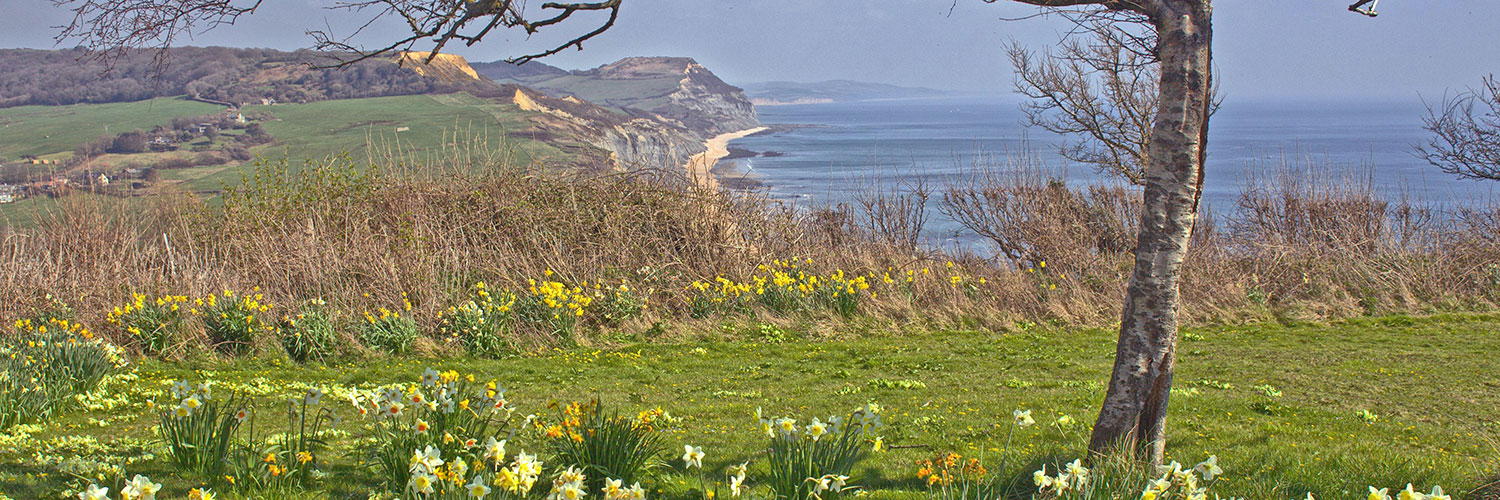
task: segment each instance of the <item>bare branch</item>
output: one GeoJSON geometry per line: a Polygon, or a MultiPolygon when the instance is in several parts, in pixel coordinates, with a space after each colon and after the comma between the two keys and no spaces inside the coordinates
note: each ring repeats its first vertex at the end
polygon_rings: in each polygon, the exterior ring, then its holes
{"type": "Polygon", "coordinates": [[[1500,180],[1500,80],[1492,75],[1484,79],[1479,89],[1471,88],[1450,98],[1445,98],[1439,107],[1428,106],[1428,116],[1424,118],[1424,128],[1434,135],[1426,143],[1415,146],[1417,155],[1443,171],[1463,178],[1500,180]]]}
{"type": "MultiPolygon", "coordinates": [[[[576,47],[610,29],[617,20],[622,0],[608,0],[593,2],[547,2],[541,5],[542,19],[529,19],[523,15],[525,0],[328,0],[330,9],[369,15],[368,19],[350,33],[336,36],[329,27],[308,31],[315,47],[334,59],[332,66],[346,66],[362,61],[420,48],[427,52],[425,63],[433,60],[452,42],[473,46],[498,28],[519,28],[531,35],[546,27],[560,24],[581,12],[600,12],[608,15],[596,27],[557,46],[532,54],[514,58],[511,62],[520,63],[576,47]],[[407,34],[367,47],[354,40],[376,21],[395,20],[406,26],[407,34]]],[[[169,50],[182,35],[192,36],[226,24],[234,24],[241,16],[254,14],[265,0],[51,0],[55,5],[68,7],[75,16],[67,26],[59,26],[58,43],[76,40],[98,58],[111,61],[134,49],[155,49],[159,63],[164,62],[169,50]]]]}

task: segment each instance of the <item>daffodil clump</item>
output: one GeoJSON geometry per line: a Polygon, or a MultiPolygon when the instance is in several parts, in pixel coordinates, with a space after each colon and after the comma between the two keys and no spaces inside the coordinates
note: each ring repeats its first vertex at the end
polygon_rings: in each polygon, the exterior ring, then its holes
{"type": "Polygon", "coordinates": [[[239,490],[247,498],[261,497],[271,492],[287,494],[312,488],[324,476],[319,468],[320,456],[328,447],[324,439],[335,420],[332,408],[322,405],[323,389],[314,387],[287,401],[285,427],[282,432],[265,435],[259,434],[255,425],[253,408],[239,409],[234,416],[235,420],[245,432],[231,459],[228,472],[217,481],[221,488],[239,490]]]}
{"type": "Polygon", "coordinates": [[[572,286],[552,279],[556,274],[548,269],[543,280],[528,279],[527,294],[522,296],[517,307],[517,313],[520,319],[529,324],[541,326],[560,338],[569,339],[573,338],[577,325],[589,312],[595,300],[595,295],[589,292],[587,282],[572,286]]]}
{"type": "Polygon", "coordinates": [[[807,311],[817,308],[828,308],[845,317],[857,314],[863,298],[874,297],[876,292],[870,291],[874,275],[850,274],[840,268],[825,274],[810,272],[802,266],[811,264],[811,260],[778,260],[769,265],[758,265],[757,272],[745,281],[735,281],[720,275],[710,282],[696,281],[687,287],[690,293],[689,306],[691,314],[696,317],[747,311],[750,304],[754,303],[776,313],[807,311]]]}
{"type": "Polygon", "coordinates": [[[421,336],[421,330],[409,315],[414,306],[403,291],[401,307],[396,311],[383,307],[363,313],[364,321],[360,323],[357,328],[360,338],[366,346],[392,354],[406,353],[414,340],[421,336]],[[408,313],[404,317],[403,312],[408,313]]]}
{"type": "Polygon", "coordinates": [[[481,281],[471,286],[467,300],[440,313],[440,331],[446,341],[462,346],[469,354],[479,356],[497,356],[513,350],[508,343],[514,317],[514,310],[517,299],[516,295],[508,291],[493,292],[485,282],[481,281]]]}
{"type": "Polygon", "coordinates": [[[757,416],[762,433],[770,440],[766,457],[769,467],[768,484],[779,498],[823,498],[828,495],[838,495],[848,489],[849,474],[861,459],[882,441],[875,433],[882,427],[879,405],[869,404],[853,411],[848,417],[831,416],[825,421],[816,418],[804,423],[789,417],[764,417],[757,408],[757,416]]]}
{"type": "Polygon", "coordinates": [[[586,491],[598,491],[605,486],[606,478],[625,483],[637,482],[643,478],[650,469],[659,463],[658,456],[666,450],[659,428],[674,420],[669,414],[659,409],[644,411],[635,416],[621,415],[616,411],[607,412],[597,400],[584,403],[576,402],[564,405],[554,403],[552,407],[558,411],[555,423],[547,423],[537,420],[533,422],[533,427],[542,431],[559,466],[575,467],[581,470],[598,471],[602,473],[587,483],[586,491]]]}
{"type": "Polygon", "coordinates": [[[325,300],[313,299],[304,303],[292,314],[284,315],[276,325],[283,348],[292,359],[300,362],[312,360],[323,360],[333,355],[336,351],[339,338],[336,324],[327,308],[325,300]]]}
{"type": "Polygon", "coordinates": [[[453,371],[441,372],[428,368],[417,383],[386,387],[372,391],[358,391],[351,394],[350,403],[365,420],[370,436],[364,447],[364,455],[390,491],[397,492],[413,488],[422,495],[430,495],[448,485],[454,490],[463,485],[470,467],[477,473],[484,468],[494,473],[494,467],[504,462],[504,449],[514,410],[506,399],[504,390],[494,380],[479,382],[473,374],[461,375],[453,371]]]}
{"type": "Polygon", "coordinates": [[[97,337],[83,324],[56,316],[49,316],[45,319],[24,319],[13,322],[14,335],[5,336],[0,343],[0,429],[43,421],[68,402],[98,388],[105,377],[118,372],[128,365],[123,349],[97,337]]]}
{"type": "Polygon", "coordinates": [[[166,295],[153,298],[143,294],[135,293],[130,303],[114,308],[106,317],[107,322],[121,329],[139,342],[144,351],[154,354],[163,352],[179,333],[183,316],[187,311],[188,296],[179,295],[166,295]]]}
{"type": "Polygon", "coordinates": [[[171,384],[167,393],[171,400],[177,401],[176,405],[163,405],[158,417],[158,434],[167,446],[169,459],[178,469],[194,471],[206,477],[217,478],[223,476],[222,472],[233,449],[235,433],[248,417],[248,405],[235,395],[225,398],[215,398],[209,382],[194,384],[179,379],[171,384]]]}
{"type": "Polygon", "coordinates": [[[258,332],[272,333],[274,327],[263,320],[262,316],[267,314],[274,305],[265,300],[258,287],[248,294],[238,294],[230,289],[194,300],[194,306],[189,312],[201,317],[210,340],[216,348],[227,353],[243,353],[251,344],[258,332]]]}

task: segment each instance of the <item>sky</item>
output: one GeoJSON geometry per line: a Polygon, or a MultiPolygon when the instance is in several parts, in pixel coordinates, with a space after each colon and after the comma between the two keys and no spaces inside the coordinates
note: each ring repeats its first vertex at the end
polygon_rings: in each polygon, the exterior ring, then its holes
{"type": "MultiPolygon", "coordinates": [[[[570,50],[542,61],[568,69],[585,69],[630,56],[689,56],[730,83],[846,79],[982,93],[1008,93],[1012,74],[1003,49],[1011,39],[1038,49],[1056,43],[1069,25],[1056,17],[1012,20],[1038,12],[1036,8],[1012,2],[972,0],[626,0],[616,26],[576,51],[570,50]]],[[[1447,91],[1478,84],[1481,76],[1500,71],[1500,50],[1495,50],[1495,34],[1500,31],[1500,0],[1388,0],[1379,3],[1380,17],[1368,18],[1345,11],[1349,0],[1218,0],[1215,7],[1215,62],[1224,91],[1229,98],[1379,100],[1437,100],[1447,91]]],[[[335,0],[266,0],[254,16],[181,42],[192,45],[222,45],[290,50],[311,46],[308,30],[327,27],[344,34],[368,19],[348,12],[324,9],[335,0]]],[[[4,0],[6,13],[0,17],[0,47],[55,48],[53,37],[71,15],[48,0],[4,0]]],[[[595,27],[598,18],[580,17],[529,39],[521,31],[495,33],[478,45],[452,51],[476,62],[516,57],[595,27]]],[[[378,23],[358,40],[371,44],[402,34],[399,23],[378,23]]]]}

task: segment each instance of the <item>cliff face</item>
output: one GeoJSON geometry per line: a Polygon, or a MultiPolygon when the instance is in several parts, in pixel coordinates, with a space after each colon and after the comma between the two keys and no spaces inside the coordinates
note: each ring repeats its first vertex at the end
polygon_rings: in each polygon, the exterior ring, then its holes
{"type": "MultiPolygon", "coordinates": [[[[704,151],[703,141],[716,135],[757,127],[759,123],[753,106],[742,90],[726,83],[691,58],[632,57],[590,70],[565,73],[546,68],[521,70],[535,63],[519,66],[487,62],[476,67],[482,75],[497,77],[498,82],[519,84],[539,91],[557,102],[570,97],[598,104],[601,110],[615,116],[610,123],[591,136],[590,142],[614,152],[621,166],[640,164],[657,166],[680,165],[690,156],[704,151]]],[[[602,115],[594,113],[592,120],[599,120],[602,115]]]]}
{"type": "Polygon", "coordinates": [[[512,95],[512,102],[524,111],[536,113],[532,121],[540,129],[552,136],[577,141],[608,152],[607,160],[612,168],[624,170],[655,167],[670,168],[685,164],[688,158],[704,150],[703,137],[684,128],[652,117],[633,116],[570,97],[556,98],[525,87],[506,85],[506,91],[512,95]]]}

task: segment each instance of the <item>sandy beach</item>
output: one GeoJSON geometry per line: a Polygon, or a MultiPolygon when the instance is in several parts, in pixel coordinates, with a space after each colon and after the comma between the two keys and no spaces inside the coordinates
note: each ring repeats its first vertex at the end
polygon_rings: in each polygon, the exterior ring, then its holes
{"type": "Polygon", "coordinates": [[[744,130],[722,134],[709,139],[705,143],[707,150],[691,157],[685,167],[690,178],[705,188],[718,190],[719,184],[711,171],[718,161],[729,154],[728,143],[733,140],[744,137],[769,129],[763,126],[744,130]]]}

